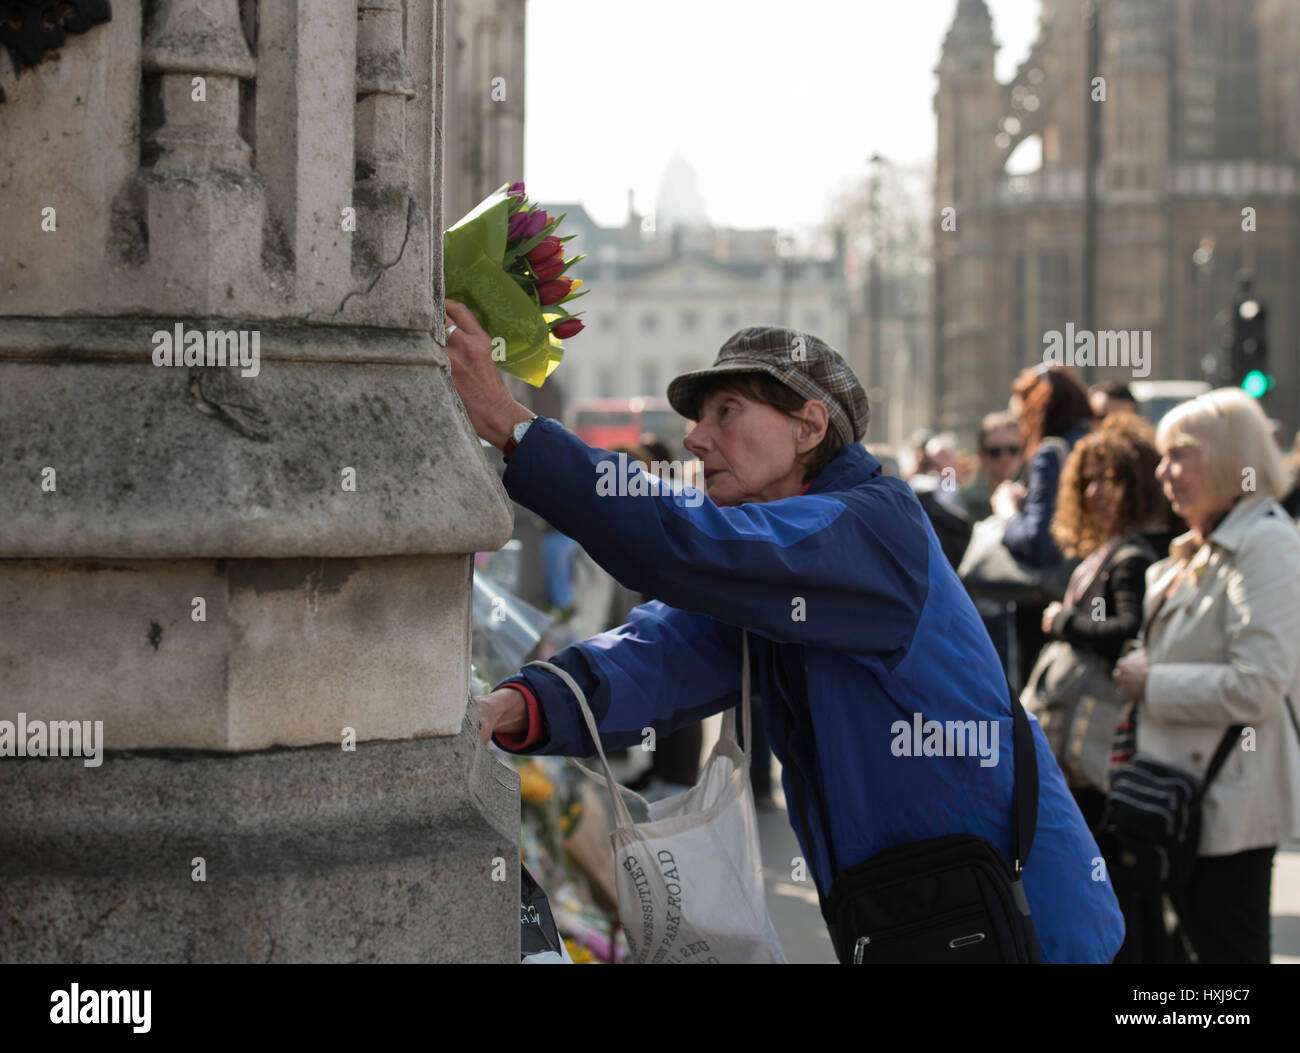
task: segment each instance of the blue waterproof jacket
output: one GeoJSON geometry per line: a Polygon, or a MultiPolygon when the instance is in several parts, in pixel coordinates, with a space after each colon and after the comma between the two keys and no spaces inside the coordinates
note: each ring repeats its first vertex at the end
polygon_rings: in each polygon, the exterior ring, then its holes
{"type": "MultiPolygon", "coordinates": [[[[792,825],[820,890],[826,895],[836,872],[902,843],[957,833],[983,835],[1011,861],[1013,760],[1010,696],[1004,672],[980,617],[947,560],[917,499],[904,481],[883,475],[878,461],[856,442],[841,450],[800,497],[723,508],[696,492],[684,499],[658,487],[648,496],[612,494],[597,482],[613,452],[589,447],[555,421],[541,416],[530,426],[502,477],[508,494],[574,539],[622,585],[656,598],[634,609],[624,625],[568,647],[549,659],[575,678],[588,697],[606,750],[640,744],[645,726],[662,735],[739,703],[741,627],[749,630],[754,675],[771,746],[783,766],[782,779],[792,825]],[[946,735],[942,755],[926,721],[982,723],[982,738],[946,735]]],[[[1038,754],[1039,820],[1024,881],[1044,962],[1108,962],[1121,945],[1125,926],[1099,851],[1069,791],[1037,721],[1030,717],[1038,754]]],[[[545,724],[544,738],[525,753],[590,756],[595,749],[569,688],[549,672],[533,666],[503,682],[525,681],[538,698],[545,724]]]]}

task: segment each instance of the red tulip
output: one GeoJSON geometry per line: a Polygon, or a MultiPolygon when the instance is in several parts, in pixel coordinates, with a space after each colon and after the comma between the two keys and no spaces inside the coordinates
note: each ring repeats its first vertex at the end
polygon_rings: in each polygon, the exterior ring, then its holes
{"type": "Polygon", "coordinates": [[[562,243],[558,237],[552,235],[546,237],[527,253],[526,257],[530,263],[536,264],[560,253],[562,249],[562,243]]]}
{"type": "Polygon", "coordinates": [[[566,339],[576,335],[584,329],[584,324],[580,319],[574,318],[568,318],[559,322],[552,328],[552,332],[560,339],[566,339]]]}
{"type": "Polygon", "coordinates": [[[565,262],[560,256],[556,255],[533,264],[533,270],[539,282],[551,280],[559,277],[564,270],[565,262]]]}
{"type": "Polygon", "coordinates": [[[544,306],[556,303],[568,295],[573,285],[573,280],[566,278],[559,278],[540,282],[537,287],[539,296],[540,304],[544,306]]]}

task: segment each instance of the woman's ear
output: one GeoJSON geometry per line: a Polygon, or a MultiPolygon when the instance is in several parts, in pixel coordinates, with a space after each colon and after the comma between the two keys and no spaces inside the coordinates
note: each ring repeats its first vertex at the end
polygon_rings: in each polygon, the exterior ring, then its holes
{"type": "Polygon", "coordinates": [[[796,434],[796,441],[799,452],[807,452],[819,446],[826,434],[829,427],[829,412],[820,400],[808,400],[798,414],[799,423],[796,434]]]}

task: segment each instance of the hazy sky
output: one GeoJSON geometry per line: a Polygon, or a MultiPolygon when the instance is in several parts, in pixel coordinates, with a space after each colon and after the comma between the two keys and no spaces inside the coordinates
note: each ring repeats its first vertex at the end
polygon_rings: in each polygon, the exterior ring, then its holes
{"type": "MultiPolygon", "coordinates": [[[[532,199],[581,201],[600,224],[619,225],[626,215],[627,190],[633,188],[638,211],[651,212],[667,160],[678,151],[694,163],[710,220],[721,225],[799,229],[820,224],[835,193],[863,176],[873,151],[897,163],[916,162],[934,153],[934,69],[958,0],[657,0],[651,5],[622,0],[528,0],[525,176],[532,199]]],[[[1038,0],[987,0],[999,44],[998,75],[1004,81],[1022,59],[1037,32],[1038,0]]]]}

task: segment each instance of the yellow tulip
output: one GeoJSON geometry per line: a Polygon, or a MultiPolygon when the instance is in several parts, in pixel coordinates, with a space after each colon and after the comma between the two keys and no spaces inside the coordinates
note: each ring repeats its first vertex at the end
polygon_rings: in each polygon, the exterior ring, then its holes
{"type": "Polygon", "coordinates": [[[534,764],[529,764],[520,770],[521,783],[520,787],[521,797],[526,803],[533,804],[545,803],[552,796],[553,786],[539,767],[534,764]]]}

